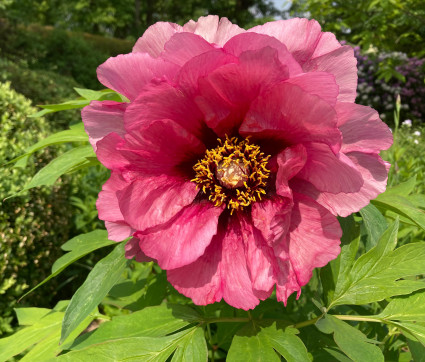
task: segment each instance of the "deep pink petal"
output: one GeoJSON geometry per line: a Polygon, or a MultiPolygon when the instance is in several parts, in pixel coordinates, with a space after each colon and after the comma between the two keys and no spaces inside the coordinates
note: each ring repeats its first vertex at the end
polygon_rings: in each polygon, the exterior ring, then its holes
{"type": "Polygon", "coordinates": [[[279,61],[288,68],[289,74],[292,76],[302,73],[302,68],[293,57],[284,44],[283,44],[272,37],[265,35],[247,32],[236,36],[230,39],[224,46],[224,50],[238,57],[246,51],[251,51],[260,50],[266,47],[269,47],[276,50],[279,61]]]}
{"type": "Polygon", "coordinates": [[[133,258],[138,262],[148,262],[153,261],[155,260],[151,258],[147,256],[146,256],[140,248],[139,244],[139,240],[137,237],[133,237],[126,243],[125,248],[125,257],[128,259],[133,259],[133,258]]]}
{"type": "Polygon", "coordinates": [[[289,145],[307,142],[323,142],[332,147],[335,151],[339,150],[341,139],[341,134],[337,127],[337,116],[335,110],[326,102],[317,96],[308,93],[297,85],[288,83],[281,83],[273,87],[267,92],[262,93],[258,98],[251,103],[251,107],[246,116],[239,130],[243,136],[251,135],[255,138],[277,138],[282,140],[289,145]]]}
{"type": "Polygon", "coordinates": [[[131,54],[120,55],[110,58],[104,63],[97,68],[97,75],[100,82],[108,88],[112,89],[132,100],[138,97],[138,96],[146,85],[153,80],[157,82],[161,80],[172,81],[179,67],[172,63],[159,59],[152,58],[149,54],[143,53],[129,53],[131,54]]]}
{"type": "Polygon", "coordinates": [[[294,193],[294,200],[295,204],[292,213],[291,224],[290,231],[288,235],[289,253],[290,262],[296,274],[299,285],[302,286],[308,283],[311,278],[313,269],[319,267],[323,267],[331,260],[335,259],[340,252],[340,240],[342,233],[338,220],[326,209],[313,200],[303,195],[294,193]]]}
{"type": "Polygon", "coordinates": [[[225,230],[219,228],[218,233],[213,239],[211,243],[202,256],[193,263],[178,269],[173,269],[168,271],[168,279],[173,286],[181,293],[191,298],[195,304],[204,305],[209,304],[224,299],[227,303],[236,308],[240,308],[246,310],[254,308],[259,302],[253,290],[251,281],[247,265],[241,227],[236,219],[232,218],[225,230]]]}
{"type": "Polygon", "coordinates": [[[218,219],[224,207],[215,207],[212,202],[207,201],[202,203],[195,203],[184,208],[173,218],[165,224],[158,227],[152,232],[135,234],[140,240],[140,246],[144,253],[157,260],[160,267],[164,269],[175,269],[186,265],[192,263],[202,255],[204,254],[206,248],[210,243],[212,238],[217,232],[218,219]]]}
{"type": "Polygon", "coordinates": [[[320,192],[310,184],[297,181],[290,185],[298,191],[310,196],[333,213],[344,217],[358,211],[369,204],[370,200],[375,198],[386,189],[388,169],[389,164],[385,162],[376,154],[369,154],[358,152],[352,152],[347,155],[360,172],[364,180],[364,184],[358,192],[348,193],[332,193],[320,192]]]}
{"type": "Polygon", "coordinates": [[[128,104],[127,103],[123,103],[108,101],[92,101],[89,106],[86,106],[82,111],[82,118],[85,129],[89,136],[89,140],[96,152],[96,143],[110,133],[114,132],[122,136],[125,134],[124,123],[123,121],[124,113],[128,104]]]}
{"type": "Polygon", "coordinates": [[[339,87],[338,101],[345,102],[354,102],[356,97],[357,85],[357,61],[354,55],[353,49],[349,46],[343,46],[333,51],[308,61],[303,66],[304,72],[327,72],[333,74],[339,87]]]}
{"type": "Polygon", "coordinates": [[[263,300],[269,297],[276,282],[277,267],[273,249],[266,240],[258,229],[254,227],[252,221],[247,218],[240,215],[239,219],[241,226],[242,235],[245,248],[245,257],[253,289],[257,297],[263,300]]]}
{"type": "Polygon", "coordinates": [[[301,65],[311,58],[325,54],[340,47],[339,43],[331,33],[322,33],[321,28],[318,22],[314,20],[295,18],[294,19],[274,21],[249,29],[248,32],[264,34],[274,37],[283,43],[292,54],[301,65]]]}
{"type": "Polygon", "coordinates": [[[149,27],[144,33],[142,37],[139,38],[133,48],[133,52],[143,52],[147,53],[153,57],[157,57],[161,54],[164,49],[165,44],[175,33],[183,31],[183,28],[179,25],[174,23],[164,22],[157,22],[149,27]]]}
{"type": "Polygon", "coordinates": [[[304,179],[310,182],[319,190],[325,192],[337,193],[342,192],[358,192],[363,185],[363,179],[361,174],[351,160],[341,152],[335,155],[327,145],[319,143],[312,143],[308,144],[304,144],[307,152],[307,160],[303,169],[298,173],[297,177],[304,179]]]}
{"type": "Polygon", "coordinates": [[[309,73],[305,73],[288,79],[285,82],[297,85],[301,88],[306,92],[318,96],[324,100],[332,106],[336,105],[339,89],[338,85],[336,83],[335,78],[332,74],[323,72],[311,72],[309,73]]]}
{"type": "Polygon", "coordinates": [[[294,146],[288,147],[277,155],[277,159],[278,169],[276,176],[276,190],[277,194],[287,198],[292,199],[292,192],[289,186],[289,180],[293,178],[304,166],[307,160],[307,153],[306,148],[301,144],[299,144],[294,146]]]}
{"type": "Polygon", "coordinates": [[[194,183],[190,182],[183,182],[181,178],[165,175],[145,178],[135,180],[123,190],[117,192],[119,206],[126,222],[134,229],[140,231],[165,223],[177,214],[182,209],[191,203],[198,192],[194,183]]]}
{"type": "Polygon", "coordinates": [[[204,39],[200,36],[190,33],[182,32],[184,33],[177,33],[172,36],[165,45],[164,50],[165,51],[161,54],[161,58],[177,65],[182,66],[188,61],[194,57],[206,52],[213,50],[214,46],[209,43],[204,39]]]}
{"type": "Polygon", "coordinates": [[[130,161],[120,152],[117,150],[125,146],[125,140],[119,135],[115,133],[110,133],[99,141],[96,143],[97,148],[96,155],[99,161],[106,167],[111,170],[120,171],[131,165],[130,161]]]}
{"type": "Polygon", "coordinates": [[[231,23],[227,18],[223,18],[219,19],[219,17],[215,15],[209,15],[204,17],[200,17],[197,22],[191,20],[183,26],[184,31],[192,32],[202,37],[210,43],[216,44],[222,46],[231,38],[238,34],[245,32],[245,30],[236,25],[231,23]]]}
{"type": "Polygon", "coordinates": [[[252,101],[265,89],[280,82],[288,77],[288,73],[286,69],[277,58],[277,54],[275,49],[266,47],[259,50],[251,51],[247,51],[241,54],[239,58],[239,64],[228,64],[223,66],[212,72],[206,77],[199,81],[199,89],[200,95],[196,99],[197,104],[204,114],[206,124],[217,134],[222,137],[226,134],[232,134],[238,127],[242,121],[252,101]]]}
{"type": "Polygon", "coordinates": [[[110,177],[102,187],[102,190],[99,195],[96,205],[98,212],[99,219],[100,219],[105,221],[105,225],[108,231],[108,239],[116,241],[121,241],[129,237],[134,230],[124,221],[124,218],[120,210],[117,197],[117,192],[127,187],[127,183],[120,174],[112,172],[110,177]]]}
{"type": "Polygon", "coordinates": [[[281,241],[288,231],[290,220],[290,215],[293,204],[291,199],[282,197],[278,195],[274,196],[274,197],[258,202],[252,204],[252,208],[251,215],[253,224],[262,234],[267,243],[272,246],[281,241]]]}
{"type": "Polygon", "coordinates": [[[128,131],[135,130],[139,130],[144,128],[156,120],[171,119],[191,133],[201,139],[205,126],[203,120],[203,116],[191,98],[186,95],[180,90],[167,83],[164,82],[150,88],[142,94],[128,107],[124,117],[124,123],[125,127],[128,131]]]}
{"type": "Polygon", "coordinates": [[[380,120],[379,115],[376,111],[369,107],[364,106],[352,103],[339,102],[336,106],[338,117],[339,128],[343,136],[343,142],[341,152],[347,153],[354,151],[367,152],[372,153],[387,149],[393,144],[393,136],[388,126],[380,120]]]}

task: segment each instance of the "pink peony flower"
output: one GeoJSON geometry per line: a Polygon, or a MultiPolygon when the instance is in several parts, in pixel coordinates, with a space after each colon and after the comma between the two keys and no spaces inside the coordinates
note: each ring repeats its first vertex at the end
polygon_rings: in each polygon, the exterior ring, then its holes
{"type": "Polygon", "coordinates": [[[315,20],[297,19],[271,22],[245,31],[224,18],[208,16],[181,26],[160,22],[150,27],[134,46],[132,53],[110,58],[97,69],[101,84],[126,96],[130,102],[93,101],[82,113],[86,130],[99,159],[111,172],[111,178],[104,184],[97,203],[100,219],[104,220],[111,240],[121,241],[132,236],[126,247],[128,259],[135,257],[137,261],[154,260],[167,271],[168,279],[175,288],[198,304],[204,305],[224,299],[229,305],[247,310],[253,308],[276,288],[277,300],[285,302],[294,291],[299,296],[301,289],[310,279],[314,268],[323,266],[339,255],[341,231],[336,215],[346,216],[361,209],[386,188],[388,165],[377,154],[392,144],[392,134],[373,109],[355,104],[357,77],[356,61],[351,46],[341,46],[333,34],[323,32],[315,20]]]}

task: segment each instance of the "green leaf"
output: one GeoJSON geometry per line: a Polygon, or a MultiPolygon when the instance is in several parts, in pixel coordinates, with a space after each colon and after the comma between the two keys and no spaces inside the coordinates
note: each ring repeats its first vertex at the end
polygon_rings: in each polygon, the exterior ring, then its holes
{"type": "Polygon", "coordinates": [[[15,167],[26,167],[29,156],[35,152],[46,147],[59,144],[73,142],[88,142],[88,136],[84,130],[83,123],[81,122],[76,125],[72,126],[69,130],[61,131],[53,134],[42,140],[25,150],[25,153],[10,161],[5,165],[15,163],[15,167]]]}
{"type": "Polygon", "coordinates": [[[249,323],[238,332],[233,339],[227,358],[228,362],[241,361],[245,362],[254,361],[280,361],[280,358],[276,351],[288,361],[310,361],[307,354],[307,351],[303,343],[295,334],[297,332],[294,328],[277,326],[275,322],[269,326],[261,327],[253,323],[249,323]]]}
{"type": "Polygon", "coordinates": [[[125,243],[120,243],[112,252],[96,264],[81,287],[77,291],[72,298],[66,310],[62,328],[61,342],[65,340],[68,336],[82,320],[93,311],[119,279],[128,261],[124,258],[124,249],[125,243]]]}
{"type": "Polygon", "coordinates": [[[51,310],[46,308],[37,308],[31,307],[33,308],[14,308],[18,321],[20,326],[30,326],[36,323],[37,322],[46,315],[51,312],[51,310]]]}
{"type": "Polygon", "coordinates": [[[37,173],[23,189],[19,194],[32,188],[44,185],[49,186],[54,184],[59,177],[78,165],[90,162],[87,158],[95,156],[91,145],[87,145],[74,148],[54,159],[39,171],[37,173]]]}
{"type": "Polygon", "coordinates": [[[208,360],[208,350],[204,334],[203,328],[197,328],[194,333],[189,336],[185,339],[182,342],[177,348],[173,356],[172,361],[175,362],[183,361],[186,362],[200,362],[208,360]]]}
{"type": "MultiPolygon", "coordinates": [[[[96,359],[103,362],[114,361],[121,361],[134,360],[147,362],[152,361],[158,362],[163,361],[165,362],[178,347],[184,348],[194,336],[193,335],[198,332],[197,327],[193,327],[172,335],[163,337],[137,337],[123,338],[99,344],[92,345],[80,350],[70,352],[66,354],[62,355],[57,358],[58,361],[83,361],[91,362],[96,359]]],[[[202,359],[195,358],[196,361],[202,361],[202,359]]]]}
{"type": "Polygon", "coordinates": [[[351,304],[361,305],[377,301],[397,295],[409,294],[414,291],[425,288],[425,283],[413,280],[402,280],[401,278],[422,274],[425,269],[425,242],[407,244],[395,250],[394,249],[397,241],[398,221],[395,221],[382,236],[376,246],[357,260],[344,278],[338,280],[333,299],[329,307],[330,308],[336,305],[351,304]]]}
{"type": "Polygon", "coordinates": [[[384,194],[382,195],[396,195],[405,196],[407,197],[414,189],[416,185],[416,176],[413,176],[413,177],[406,181],[390,188],[387,188],[384,194]]]}
{"type": "Polygon", "coordinates": [[[106,343],[117,339],[143,336],[148,337],[162,337],[177,331],[195,322],[200,321],[201,317],[191,307],[180,305],[160,305],[162,306],[149,307],[137,312],[127,315],[114,317],[112,321],[103,323],[94,331],[81,336],[75,340],[70,349],[75,350],[83,349],[91,345],[106,343]]]}
{"type": "Polygon", "coordinates": [[[385,218],[376,207],[370,204],[359,211],[363,219],[363,222],[368,235],[369,243],[372,247],[376,245],[380,237],[384,232],[388,226],[387,222],[385,218]]]}
{"type": "Polygon", "coordinates": [[[425,322],[425,291],[420,291],[408,296],[399,297],[392,299],[390,303],[386,307],[377,317],[383,319],[403,321],[425,322]]]}
{"type": "Polygon", "coordinates": [[[407,337],[413,336],[415,338],[425,347],[425,326],[421,324],[417,323],[405,322],[392,322],[392,324],[396,326],[407,335],[407,337]]]}
{"type": "Polygon", "coordinates": [[[91,89],[74,88],[74,89],[79,95],[87,100],[110,100],[120,102],[124,102],[128,101],[127,99],[114,91],[110,89],[104,89],[99,91],[89,90],[91,89]]]}
{"type": "Polygon", "coordinates": [[[335,342],[344,353],[355,362],[375,362],[384,361],[384,357],[379,347],[376,346],[370,343],[371,341],[362,333],[357,329],[331,315],[326,315],[317,322],[316,323],[316,327],[322,332],[328,334],[334,333],[333,334],[335,342]]]}
{"type": "Polygon", "coordinates": [[[28,295],[54,277],[61,273],[66,268],[73,263],[91,252],[100,248],[114,244],[116,244],[116,242],[108,240],[107,230],[94,230],[94,231],[84,234],[79,235],[71,239],[61,246],[62,249],[70,252],[65,254],[57,260],[55,262],[52,267],[52,274],[45,279],[21,297],[20,300],[28,295]]]}

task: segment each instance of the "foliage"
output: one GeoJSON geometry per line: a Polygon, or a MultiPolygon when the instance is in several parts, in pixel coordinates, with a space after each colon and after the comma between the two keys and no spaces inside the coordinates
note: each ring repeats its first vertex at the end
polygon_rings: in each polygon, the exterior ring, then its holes
{"type": "Polygon", "coordinates": [[[405,53],[410,57],[416,56],[420,57],[425,55],[425,48],[419,45],[425,42],[425,29],[423,25],[425,21],[425,9],[421,0],[293,0],[291,10],[293,14],[307,14],[312,18],[317,20],[326,31],[332,32],[340,39],[346,40],[351,43],[360,45],[365,51],[372,47],[376,48],[382,51],[396,51],[405,53]]]}
{"type": "MultiPolygon", "coordinates": [[[[66,218],[72,211],[63,193],[70,185],[62,183],[62,193],[57,185],[51,189],[41,189],[33,190],[26,196],[3,201],[0,210],[0,254],[8,257],[0,259],[0,273],[2,277],[0,284],[0,333],[10,332],[10,325],[12,318],[12,309],[16,304],[16,300],[27,287],[33,286],[49,274],[49,264],[58,257],[57,245],[69,238],[70,225],[66,218]]],[[[44,118],[28,119],[27,115],[36,112],[29,100],[12,90],[9,83],[0,83],[0,110],[2,131],[0,135],[0,157],[2,164],[21,153],[25,149],[41,137],[46,137],[51,128],[44,118]]],[[[32,174],[44,164],[56,156],[51,150],[41,154],[37,153],[35,162],[30,162],[25,169],[12,169],[4,168],[0,169],[0,199],[17,192],[30,180],[32,174]]],[[[35,294],[33,300],[42,305],[49,303],[58,284],[55,283],[48,288],[48,292],[35,294]]]]}
{"type": "MultiPolygon", "coordinates": [[[[421,137],[406,126],[398,127],[400,106],[397,102],[395,144],[386,154],[396,166],[391,173],[391,187],[356,215],[339,219],[343,230],[340,256],[315,273],[298,301],[291,297],[285,309],[273,296],[248,313],[228,306],[223,302],[203,307],[193,305],[190,300],[178,294],[166,281],[165,272],[152,263],[137,263],[125,260],[123,242],[112,247],[105,230],[95,230],[74,238],[62,246],[66,253],[53,265],[52,273],[44,283],[75,266],[76,262],[92,251],[100,252],[104,249],[110,252],[88,272],[87,278],[69,302],[61,303],[53,309],[33,308],[21,308],[16,311],[22,330],[0,341],[0,360],[5,360],[24,352],[23,360],[40,360],[49,359],[90,361],[97,358],[108,361],[131,359],[162,361],[202,360],[255,361],[262,359],[278,362],[282,357],[289,361],[330,360],[376,361],[416,359],[425,352],[425,286],[423,276],[425,269],[425,244],[422,240],[425,232],[425,197],[417,192],[424,192],[422,174],[410,179],[410,158],[399,157],[400,148],[412,153],[414,159],[420,150],[413,151],[420,143],[410,142],[421,137]]],[[[49,145],[77,141],[71,150],[78,150],[88,141],[80,125],[75,125],[69,130],[52,135],[28,149],[28,155],[12,160],[23,167],[29,154],[49,145]]],[[[50,105],[44,110],[57,111],[67,107],[83,106],[88,100],[114,96],[112,93],[96,92],[78,89],[81,98],[64,104],[50,105]]],[[[49,164],[39,171],[45,173],[44,185],[52,183],[58,176],[57,172],[49,172],[49,164]]],[[[51,162],[58,170],[69,161],[60,156],[51,162]]],[[[98,167],[81,159],[78,163],[80,171],[98,167]]],[[[39,176],[35,175],[28,185],[35,186],[39,176]]],[[[425,166],[418,162],[416,170],[423,172],[425,166]]],[[[92,158],[88,152],[83,158],[92,158]]]]}

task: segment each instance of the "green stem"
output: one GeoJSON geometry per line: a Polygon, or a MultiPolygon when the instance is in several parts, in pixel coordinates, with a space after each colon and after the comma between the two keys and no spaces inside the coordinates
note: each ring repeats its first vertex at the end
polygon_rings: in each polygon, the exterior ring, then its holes
{"type": "Polygon", "coordinates": [[[332,315],[336,318],[341,320],[356,321],[363,321],[372,322],[385,323],[385,321],[375,317],[365,316],[347,315],[332,315]]]}

